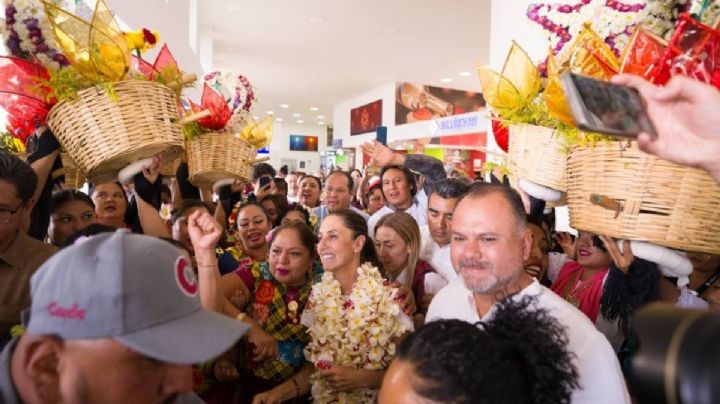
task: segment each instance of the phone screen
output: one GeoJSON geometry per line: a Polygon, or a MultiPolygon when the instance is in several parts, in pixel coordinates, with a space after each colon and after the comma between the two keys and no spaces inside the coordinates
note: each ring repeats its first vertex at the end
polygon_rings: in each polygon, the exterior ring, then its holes
{"type": "Polygon", "coordinates": [[[376,140],[380,143],[387,146],[387,127],[383,126],[378,126],[376,129],[376,140]]]}
{"type": "Polygon", "coordinates": [[[270,184],[271,180],[271,178],[266,176],[263,176],[262,178],[261,176],[259,180],[260,188],[262,188],[270,184]]]}
{"type": "Polygon", "coordinates": [[[645,132],[655,136],[655,131],[646,111],[640,94],[633,88],[574,74],[569,74],[563,77],[563,85],[577,126],[586,130],[620,136],[635,137],[641,132],[645,132]]]}

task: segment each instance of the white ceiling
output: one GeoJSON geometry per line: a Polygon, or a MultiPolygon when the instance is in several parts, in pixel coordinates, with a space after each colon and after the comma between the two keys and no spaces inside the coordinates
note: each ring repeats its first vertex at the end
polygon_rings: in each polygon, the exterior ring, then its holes
{"type": "Polygon", "coordinates": [[[476,62],[487,63],[489,58],[490,0],[204,0],[199,3],[198,26],[213,29],[214,69],[230,69],[247,76],[257,90],[258,102],[253,114],[263,117],[268,109],[284,121],[294,123],[301,118],[305,124],[317,124],[321,114],[327,124],[332,125],[332,109],[334,105],[394,81],[407,81],[466,90],[480,91],[474,66],[476,62]],[[473,73],[468,77],[458,76],[461,71],[473,73]],[[441,82],[442,77],[453,79],[450,83],[441,82]],[[282,109],[279,104],[288,104],[290,108],[282,109]],[[312,112],[310,107],[318,107],[320,111],[312,112]]]}

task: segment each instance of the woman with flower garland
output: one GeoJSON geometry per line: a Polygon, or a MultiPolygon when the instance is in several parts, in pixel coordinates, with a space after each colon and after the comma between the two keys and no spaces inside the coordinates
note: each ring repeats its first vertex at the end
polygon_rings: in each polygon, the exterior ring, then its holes
{"type": "Polygon", "coordinates": [[[232,315],[239,320],[249,323],[252,327],[241,353],[233,352],[216,362],[216,373],[223,379],[238,379],[240,402],[249,402],[256,395],[263,392],[254,402],[272,399],[270,403],[294,399],[300,402],[301,396],[309,392],[308,381],[312,368],[304,359],[303,350],[309,339],[306,328],[299,322],[313,284],[319,281],[323,271],[315,260],[315,236],[311,228],[303,223],[292,222],[282,225],[273,232],[268,261],[255,261],[251,265],[242,267],[232,275],[240,280],[239,286],[250,296],[242,311],[226,310],[226,314],[232,315]],[[234,372],[233,364],[238,365],[234,372]]]}
{"type": "Polygon", "coordinates": [[[312,209],[320,205],[320,198],[322,186],[320,179],[311,175],[305,175],[300,179],[299,186],[300,193],[298,202],[307,207],[312,209]]]}
{"type": "Polygon", "coordinates": [[[346,210],[330,214],[321,224],[317,249],[325,271],[322,281],[314,286],[302,318],[302,323],[307,326],[311,340],[305,350],[305,356],[317,369],[311,378],[313,401],[320,403],[340,402],[355,403],[374,403],[385,371],[394,355],[396,344],[406,332],[413,329],[412,321],[395,301],[397,290],[387,286],[378,269],[379,264],[373,243],[368,234],[366,221],[357,213],[346,210]]]}
{"type": "Polygon", "coordinates": [[[397,282],[412,291],[418,309],[413,318],[416,328],[424,324],[424,318],[430,303],[431,296],[425,294],[424,280],[426,274],[435,271],[431,265],[424,261],[419,259],[420,243],[420,230],[412,216],[402,211],[396,211],[381,218],[378,222],[375,229],[375,245],[386,276],[392,282],[397,282]]]}

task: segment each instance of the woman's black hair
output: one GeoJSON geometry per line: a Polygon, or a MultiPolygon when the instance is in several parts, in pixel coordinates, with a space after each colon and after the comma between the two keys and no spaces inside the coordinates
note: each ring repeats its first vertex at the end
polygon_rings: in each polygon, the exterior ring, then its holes
{"type": "Polygon", "coordinates": [[[367,222],[361,215],[354,211],[348,209],[334,212],[329,214],[328,216],[338,216],[343,219],[343,221],[346,227],[351,230],[354,239],[360,236],[365,236],[365,241],[360,254],[360,264],[367,262],[378,268],[382,268],[382,265],[378,257],[374,242],[369,235],[367,222]]]}
{"type": "Polygon", "coordinates": [[[211,205],[206,202],[202,201],[198,199],[183,199],[181,206],[177,208],[172,210],[170,222],[173,224],[181,217],[186,213],[186,211],[192,208],[205,208],[210,214],[214,213],[211,205]]]}
{"type": "Polygon", "coordinates": [[[322,190],[322,181],[317,177],[313,175],[311,175],[305,174],[307,175],[303,175],[299,178],[298,183],[299,185],[304,179],[309,178],[314,179],[317,184],[319,189],[322,190]]]}
{"type": "Polygon", "coordinates": [[[94,203],[90,197],[86,194],[80,191],[73,189],[63,189],[52,194],[50,215],[55,214],[57,210],[67,203],[76,201],[86,203],[94,212],[95,208],[94,203]]]}
{"type": "Polygon", "coordinates": [[[288,206],[287,198],[281,195],[269,194],[262,197],[258,202],[262,205],[262,202],[268,200],[273,202],[277,211],[278,215],[276,221],[272,223],[272,227],[276,227],[281,224],[281,220],[287,210],[288,206]]]}
{"type": "Polygon", "coordinates": [[[297,232],[303,245],[309,252],[310,257],[313,258],[317,255],[316,243],[317,245],[317,239],[313,230],[310,226],[304,223],[294,222],[289,222],[275,229],[272,233],[270,244],[274,242],[278,234],[286,230],[293,230],[297,232]]]}
{"type": "Polygon", "coordinates": [[[85,237],[89,237],[108,232],[114,232],[119,230],[114,227],[101,224],[97,223],[93,223],[73,233],[67,237],[61,248],[64,248],[73,245],[79,239],[85,237]]]}
{"type": "Polygon", "coordinates": [[[536,299],[530,295],[519,299],[506,299],[497,304],[493,320],[475,325],[459,320],[443,320],[430,322],[406,338],[397,349],[396,360],[408,362],[412,367],[411,385],[416,394],[432,402],[456,403],[460,404],[469,403],[570,403],[573,389],[577,388],[579,375],[573,361],[574,355],[567,350],[568,338],[564,327],[544,309],[535,307],[536,299]]]}
{"type": "Polygon", "coordinates": [[[289,205],[288,206],[283,215],[282,214],[281,222],[289,212],[294,211],[300,212],[303,215],[305,224],[312,227],[312,225],[310,221],[310,214],[307,209],[302,206],[301,204],[297,203],[293,203],[289,205]]]}
{"type": "Polygon", "coordinates": [[[607,319],[613,321],[617,320],[623,334],[627,333],[630,317],[640,308],[644,305],[659,299],[660,289],[660,271],[655,263],[636,257],[625,275],[612,261],[601,295],[601,313],[607,319]]]}
{"type": "MultiPolygon", "coordinates": [[[[414,198],[418,192],[416,180],[414,174],[408,168],[400,166],[386,166],[381,169],[380,174],[381,185],[382,184],[382,180],[386,172],[393,169],[402,171],[408,184],[409,184],[411,197],[414,198]]],[[[383,193],[384,196],[384,190],[383,193]]]]}

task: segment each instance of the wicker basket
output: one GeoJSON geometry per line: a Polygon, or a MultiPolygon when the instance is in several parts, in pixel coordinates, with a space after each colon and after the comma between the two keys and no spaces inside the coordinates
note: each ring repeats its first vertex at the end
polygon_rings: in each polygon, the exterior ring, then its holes
{"type": "Polygon", "coordinates": [[[620,238],[642,240],[672,248],[718,254],[720,248],[720,188],[707,173],[701,170],[685,167],[656,158],[639,150],[635,144],[625,148],[623,144],[617,142],[593,147],[579,147],[573,150],[568,161],[568,200],[571,226],[576,229],[620,238]],[[597,203],[590,202],[594,193],[597,203]]]}
{"type": "Polygon", "coordinates": [[[180,156],[169,162],[164,162],[161,171],[161,175],[166,178],[175,178],[177,170],[179,166],[183,160],[183,156],[180,156]]]}
{"type": "Polygon", "coordinates": [[[79,189],[84,185],[87,180],[85,175],[77,166],[68,153],[64,153],[64,152],[60,154],[63,166],[63,174],[65,178],[64,184],[66,188],[79,189]]]}
{"type": "Polygon", "coordinates": [[[553,129],[539,126],[524,125],[510,125],[510,129],[508,156],[508,168],[513,175],[536,183],[551,188],[564,192],[567,190],[566,177],[566,166],[567,154],[563,149],[563,145],[553,129]]]}
{"type": "Polygon", "coordinates": [[[175,96],[172,90],[164,86],[149,81],[127,80],[113,84],[118,100],[112,100],[97,88],[90,88],[79,92],[77,100],[60,102],[52,108],[48,116],[48,124],[61,144],[82,171],[87,173],[89,182],[100,183],[116,180],[118,171],[132,162],[161,153],[166,161],[170,161],[183,152],[183,136],[182,127],[177,123],[178,115],[175,96]]]}
{"type": "Polygon", "coordinates": [[[255,161],[256,151],[248,142],[232,134],[214,133],[200,135],[189,141],[186,145],[190,182],[202,189],[211,189],[214,183],[222,179],[233,178],[249,180],[251,176],[251,169],[255,161]]]}

